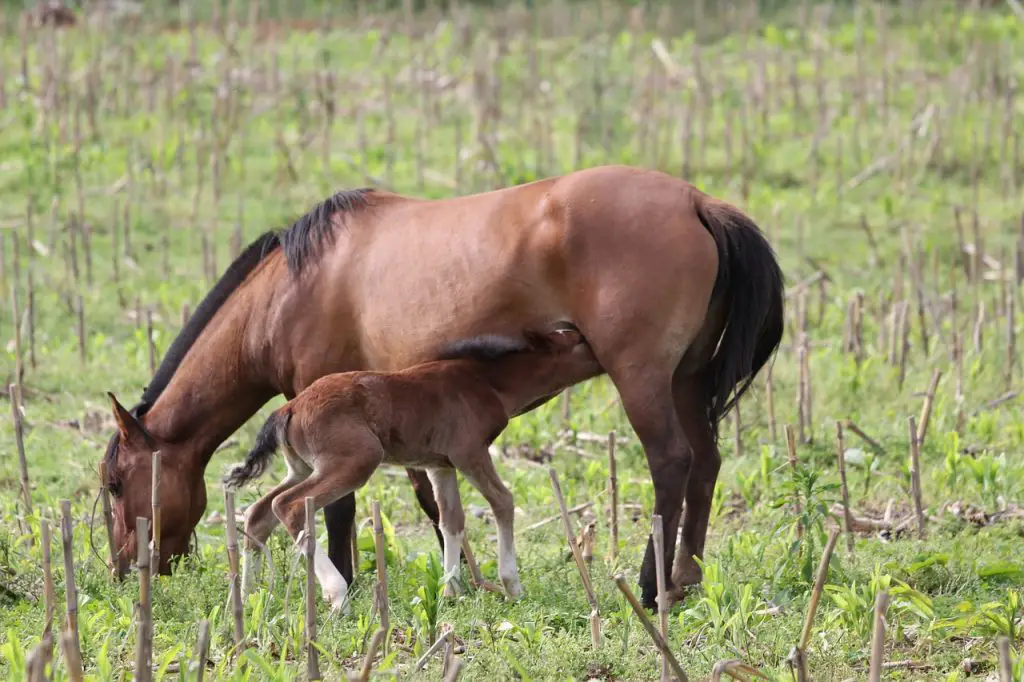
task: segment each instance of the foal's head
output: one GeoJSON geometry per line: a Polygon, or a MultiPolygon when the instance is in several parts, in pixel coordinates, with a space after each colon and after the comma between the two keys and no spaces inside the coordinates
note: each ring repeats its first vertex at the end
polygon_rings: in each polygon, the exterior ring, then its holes
{"type": "Polygon", "coordinates": [[[152,453],[159,450],[161,454],[160,481],[159,489],[161,514],[160,553],[160,573],[169,573],[172,561],[188,552],[190,530],[198,524],[206,504],[206,488],[201,476],[197,482],[182,469],[191,459],[187,443],[161,442],[143,426],[141,417],[124,408],[112,393],[108,393],[112,406],[117,429],[111,438],[104,458],[106,477],[101,483],[110,492],[114,521],[113,538],[118,560],[116,568],[119,578],[124,576],[137,552],[136,519],[141,516],[152,520],[152,453]],[[145,481],[146,485],[126,485],[128,480],[145,481]]]}
{"type": "Polygon", "coordinates": [[[443,349],[440,355],[441,359],[468,359],[476,362],[494,389],[502,396],[511,417],[528,411],[552,397],[567,386],[597,375],[602,371],[593,353],[578,329],[567,323],[561,323],[545,331],[525,330],[520,338],[497,336],[483,336],[456,342],[443,349]]]}

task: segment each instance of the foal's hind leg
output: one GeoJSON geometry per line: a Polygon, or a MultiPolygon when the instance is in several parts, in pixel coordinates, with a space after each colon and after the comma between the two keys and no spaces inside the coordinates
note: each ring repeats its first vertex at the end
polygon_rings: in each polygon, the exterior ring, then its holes
{"type": "Polygon", "coordinates": [[[685,509],[682,520],[682,535],[672,572],[673,599],[683,599],[687,587],[699,584],[702,580],[702,572],[694,557],[702,559],[704,550],[712,499],[721,464],[721,459],[712,427],[707,419],[701,386],[695,376],[688,379],[677,379],[674,383],[674,392],[677,415],[695,455],[685,494],[685,509]]]}
{"type": "Polygon", "coordinates": [[[273,503],[277,496],[308,477],[311,470],[303,463],[294,461],[287,457],[288,469],[285,479],[248,508],[245,519],[241,586],[243,598],[251,592],[252,584],[260,572],[262,560],[262,550],[279,521],[273,511],[273,503]]]}
{"type": "Polygon", "coordinates": [[[456,470],[452,468],[436,468],[427,471],[435,493],[440,513],[440,526],[443,537],[443,566],[445,574],[450,576],[444,588],[444,596],[449,597],[461,591],[461,587],[458,583],[462,540],[464,535],[465,518],[459,491],[456,470]]]}
{"type": "MultiPolygon", "coordinates": [[[[382,460],[383,450],[378,440],[368,431],[355,431],[348,429],[336,438],[324,438],[317,447],[330,446],[330,452],[339,454],[318,455],[313,459],[316,468],[311,476],[278,496],[272,504],[275,515],[298,543],[305,530],[305,497],[314,497],[314,506],[318,509],[343,497],[365,484],[382,460]],[[345,443],[345,449],[341,450],[335,443],[345,443]]],[[[314,570],[325,597],[335,610],[346,606],[348,583],[317,543],[314,556],[314,570]]]]}

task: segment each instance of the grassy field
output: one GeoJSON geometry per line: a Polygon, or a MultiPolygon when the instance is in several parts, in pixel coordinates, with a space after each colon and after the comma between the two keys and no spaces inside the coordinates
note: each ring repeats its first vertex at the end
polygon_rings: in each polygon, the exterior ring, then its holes
{"type": "MultiPolygon", "coordinates": [[[[112,582],[101,518],[90,541],[99,459],[112,427],[105,390],[132,404],[151,374],[150,336],[158,359],[180,328],[183,305],[195,306],[241,246],[268,228],[282,227],[336,189],[370,184],[430,198],[469,193],[610,162],[660,168],[744,208],[768,232],[788,278],[786,338],[772,369],[742,401],[739,418],[722,425],[723,471],[716,491],[702,587],[669,614],[669,643],[692,679],[705,679],[719,660],[740,658],[778,681],[794,678],[785,660],[799,636],[838,492],[836,422],[852,421],[872,442],[844,428],[850,507],[865,527],[850,554],[839,539],[806,654],[813,680],[866,679],[875,594],[887,589],[886,680],[998,679],[996,640],[1009,636],[1018,681],[1024,671],[1024,516],[1024,355],[1020,350],[1024,240],[1024,23],[1007,2],[989,9],[944,2],[801,4],[775,9],[739,2],[729,13],[708,7],[554,2],[532,13],[518,2],[498,11],[464,5],[452,14],[308,9],[245,2],[196,10],[196,25],[165,10],[86,19],[59,31],[25,27],[8,7],[0,44],[0,266],[4,391],[14,378],[18,347],[24,364],[24,439],[34,513],[23,508],[11,410],[0,434],[0,673],[16,680],[45,628],[39,520],[50,518],[59,614],[65,585],[59,537],[59,500],[71,500],[82,651],[87,679],[130,679],[134,657],[137,581],[112,582]],[[926,533],[919,539],[912,501],[908,417],[919,419],[934,372],[940,372],[919,454],[926,533]],[[787,454],[785,426],[794,429],[796,467],[787,454]]],[[[514,604],[481,590],[437,604],[436,540],[401,471],[379,471],[358,496],[362,569],[349,618],[329,617],[321,600],[319,634],[326,680],[358,670],[369,636],[374,564],[369,501],[378,499],[386,519],[392,632],[373,678],[441,679],[440,654],[418,673],[411,670],[434,634],[452,627],[464,679],[657,679],[659,654],[611,580],[620,571],[633,586],[650,526],[653,493],[644,455],[605,377],[516,420],[502,436],[499,472],[516,496],[519,556],[527,597],[514,604]],[[592,574],[605,638],[599,651],[591,648],[587,601],[559,522],[528,528],[557,512],[547,466],[556,467],[569,506],[593,502],[573,523],[597,522],[592,574]],[[616,560],[609,555],[606,439],[610,429],[618,433],[620,541],[616,560]]],[[[272,539],[276,587],[253,594],[245,606],[247,652],[233,659],[220,474],[242,456],[276,399],[234,437],[207,470],[211,498],[195,564],[153,583],[155,678],[196,679],[188,669],[202,618],[212,623],[209,679],[303,679],[302,566],[282,531],[272,539]]],[[[477,491],[462,485],[472,545],[488,578],[496,579],[494,525],[477,491]]],[[[238,495],[242,505],[257,499],[255,488],[238,495]]],[[[68,677],[58,654],[53,679],[68,677]]]]}

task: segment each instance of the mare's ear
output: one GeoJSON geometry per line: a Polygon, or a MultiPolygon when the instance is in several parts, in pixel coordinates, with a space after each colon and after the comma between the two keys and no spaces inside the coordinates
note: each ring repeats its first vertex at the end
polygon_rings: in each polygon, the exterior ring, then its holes
{"type": "Polygon", "coordinates": [[[108,392],[107,394],[111,402],[115,421],[122,438],[127,442],[145,442],[144,430],[135,417],[126,409],[121,405],[112,392],[108,392]]]}

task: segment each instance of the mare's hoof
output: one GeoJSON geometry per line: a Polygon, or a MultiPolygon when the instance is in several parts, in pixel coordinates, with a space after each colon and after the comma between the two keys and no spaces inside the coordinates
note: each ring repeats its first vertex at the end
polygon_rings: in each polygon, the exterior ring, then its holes
{"type": "Polygon", "coordinates": [[[701,584],[703,580],[702,570],[698,564],[691,558],[687,558],[677,563],[673,568],[671,576],[671,580],[674,585],[680,586],[685,588],[697,586],[701,584]]]}

